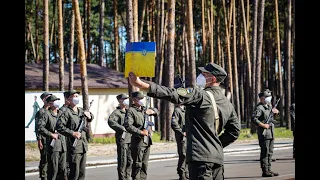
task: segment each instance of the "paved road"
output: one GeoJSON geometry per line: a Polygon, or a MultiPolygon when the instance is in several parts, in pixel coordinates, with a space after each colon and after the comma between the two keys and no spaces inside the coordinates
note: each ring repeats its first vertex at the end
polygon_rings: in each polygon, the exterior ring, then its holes
{"type": "MultiPolygon", "coordinates": [[[[274,171],[278,172],[281,175],[277,177],[262,178],[259,160],[259,155],[260,151],[256,150],[256,151],[232,153],[225,153],[225,179],[230,180],[262,180],[266,179],[279,180],[287,180],[291,179],[295,177],[295,159],[292,158],[292,147],[284,147],[275,150],[274,154],[274,158],[277,158],[276,162],[272,162],[272,166],[274,171]]],[[[157,180],[178,180],[178,176],[176,173],[177,158],[172,158],[170,159],[149,161],[148,179],[157,180]]],[[[86,174],[86,180],[117,180],[117,172],[115,163],[110,165],[106,165],[90,167],[87,167],[86,174]]],[[[38,172],[25,174],[25,180],[38,180],[38,172]]]]}

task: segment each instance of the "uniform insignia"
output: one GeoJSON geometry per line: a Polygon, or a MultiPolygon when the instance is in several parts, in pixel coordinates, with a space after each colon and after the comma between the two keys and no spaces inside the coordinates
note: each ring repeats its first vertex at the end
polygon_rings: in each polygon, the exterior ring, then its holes
{"type": "Polygon", "coordinates": [[[178,87],[177,92],[180,96],[184,96],[192,92],[192,88],[179,88],[178,87]]]}
{"type": "Polygon", "coordinates": [[[114,115],[112,113],[109,117],[109,119],[113,119],[114,117],[114,115]]]}

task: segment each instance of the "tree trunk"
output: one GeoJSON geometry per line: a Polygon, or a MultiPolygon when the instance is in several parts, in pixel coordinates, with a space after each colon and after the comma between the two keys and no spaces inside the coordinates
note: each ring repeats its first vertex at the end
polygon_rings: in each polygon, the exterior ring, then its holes
{"type": "Polygon", "coordinates": [[[59,44],[59,79],[59,89],[60,91],[64,91],[64,85],[65,87],[64,80],[64,50],[63,37],[64,39],[63,32],[63,13],[62,15],[63,9],[62,10],[63,6],[62,0],[58,0],[58,18],[59,16],[58,24],[59,34],[58,32],[59,44]]]}
{"type": "Polygon", "coordinates": [[[192,0],[187,0],[187,14],[188,20],[187,29],[189,52],[189,62],[188,77],[190,87],[195,87],[196,83],[196,74],[195,55],[195,47],[194,38],[193,13],[193,5],[192,0]]]}
{"type": "MultiPolygon", "coordinates": [[[[146,12],[147,0],[143,0],[142,13],[140,21],[139,35],[138,40],[141,41],[142,39],[144,24],[146,12]]],[[[147,20],[148,22],[148,19],[147,20]]]]}
{"type": "MultiPolygon", "coordinates": [[[[228,23],[227,18],[228,18],[226,10],[225,1],[225,0],[222,1],[223,5],[224,15],[225,29],[225,33],[226,49],[227,53],[228,71],[227,81],[228,81],[226,88],[226,93],[227,91],[227,89],[230,88],[230,91],[232,95],[230,100],[233,102],[233,85],[232,78],[233,80],[232,69],[231,59],[230,44],[230,37],[228,29],[228,23]]],[[[230,13],[231,15],[231,12],[230,13]]]]}
{"type": "Polygon", "coordinates": [[[138,0],[132,0],[133,4],[132,5],[133,9],[132,7],[133,11],[132,9],[133,15],[133,35],[134,39],[133,37],[133,42],[140,42],[139,36],[138,32],[139,34],[138,27],[138,0]]]}
{"type": "MultiPolygon", "coordinates": [[[[205,17],[205,10],[206,12],[205,4],[205,0],[202,0],[201,3],[201,13],[202,11],[201,15],[202,29],[202,54],[201,52],[202,65],[205,66],[206,62],[205,56],[206,52],[206,41],[207,37],[206,34],[205,17]]],[[[209,26],[209,33],[211,28],[210,27],[210,23],[209,26]]]]}
{"type": "MultiPolygon", "coordinates": [[[[261,67],[263,43],[263,34],[264,26],[263,28],[264,22],[264,16],[265,4],[265,0],[260,0],[259,10],[258,21],[258,32],[257,47],[256,68],[256,73],[255,94],[258,95],[261,91],[261,76],[262,74],[261,67]]],[[[255,96],[255,100],[256,98],[258,103],[258,96],[255,96]]]]}
{"type": "Polygon", "coordinates": [[[87,37],[87,52],[86,50],[87,54],[86,53],[87,57],[87,63],[89,63],[90,65],[92,56],[91,53],[92,49],[91,44],[90,29],[91,26],[90,25],[91,8],[91,0],[87,0],[87,10],[86,8],[87,12],[87,35],[86,33],[87,37]]]}
{"type": "Polygon", "coordinates": [[[114,56],[115,62],[115,67],[116,71],[119,71],[119,38],[118,29],[119,31],[118,26],[118,4],[117,0],[112,1],[114,2],[114,44],[115,58],[114,56]]]}
{"type": "Polygon", "coordinates": [[[234,79],[234,83],[233,83],[235,91],[234,96],[235,94],[235,100],[234,104],[236,104],[236,111],[238,115],[238,118],[241,125],[240,107],[239,91],[238,78],[238,71],[237,52],[236,29],[236,15],[235,0],[233,0],[233,69],[234,79]]]}
{"type": "MultiPolygon", "coordinates": [[[[99,22],[100,20],[99,29],[100,29],[99,34],[99,58],[98,63],[100,66],[104,66],[104,20],[105,4],[105,0],[100,0],[100,9],[99,16],[100,14],[99,22]]],[[[116,5],[114,5],[114,11],[116,11],[116,5]]],[[[114,26],[116,26],[116,23],[118,22],[114,22],[114,26]]],[[[115,57],[115,61],[117,61],[117,57],[115,57]]],[[[115,20],[117,16],[115,15],[115,20]]],[[[115,40],[116,38],[116,33],[115,35],[115,40]]],[[[117,69],[116,69],[117,71],[119,70],[117,69]]],[[[115,3],[115,0],[114,1],[115,3]]]]}
{"type": "MultiPolygon", "coordinates": [[[[126,28],[127,36],[127,42],[135,42],[134,39],[134,34],[133,17],[133,0],[127,0],[126,3],[127,7],[126,12],[126,18],[127,24],[126,28]]],[[[129,78],[128,80],[128,94],[130,95],[132,92],[140,90],[138,89],[140,88],[133,87],[129,82],[129,78]]]]}
{"type": "MultiPolygon", "coordinates": [[[[174,87],[174,69],[175,71],[174,62],[174,57],[175,51],[174,53],[175,47],[174,49],[175,41],[175,0],[169,0],[168,3],[168,24],[167,29],[168,33],[167,40],[167,59],[166,64],[167,80],[168,80],[166,84],[167,87],[172,88],[174,87]]],[[[172,102],[166,101],[165,100],[166,122],[166,140],[168,141],[170,140],[172,135],[170,132],[171,129],[170,124],[171,119],[174,107],[172,102]]]]}
{"type": "Polygon", "coordinates": [[[75,21],[75,17],[73,7],[71,10],[71,19],[70,36],[70,55],[69,72],[69,91],[73,89],[74,73],[74,37],[75,21]]]}
{"type": "MultiPolygon", "coordinates": [[[[241,0],[242,18],[244,31],[245,45],[245,49],[247,61],[247,76],[246,74],[247,81],[246,85],[247,89],[245,96],[246,98],[245,102],[248,102],[244,104],[248,105],[244,108],[247,109],[247,114],[251,115],[253,110],[253,105],[251,100],[252,98],[252,89],[251,64],[250,56],[248,34],[246,21],[246,17],[244,5],[244,0],[241,0]]],[[[255,125],[253,125],[253,123],[250,123],[251,134],[256,132],[255,125]]],[[[251,120],[252,119],[248,120],[248,126],[250,121],[251,122],[251,120]]],[[[249,117],[246,116],[248,119],[250,116],[249,117]]]]}
{"type": "Polygon", "coordinates": [[[256,65],[257,57],[256,59],[257,47],[257,25],[258,7],[258,1],[260,0],[254,0],[253,3],[254,7],[253,12],[253,23],[252,40],[252,47],[251,51],[252,55],[252,89],[253,95],[252,93],[253,99],[253,104],[256,105],[258,101],[258,94],[256,94],[256,74],[256,65]]]}
{"type": "Polygon", "coordinates": [[[37,64],[40,64],[39,46],[38,34],[39,32],[38,21],[39,5],[39,1],[37,0],[35,2],[36,6],[35,13],[35,38],[36,54],[36,60],[37,64]]]}
{"type": "Polygon", "coordinates": [[[48,0],[43,0],[43,12],[44,30],[43,34],[44,38],[44,48],[43,53],[44,53],[43,57],[44,61],[43,62],[43,86],[42,90],[45,91],[49,91],[49,4],[48,0]]]}
{"type": "MultiPolygon", "coordinates": [[[[278,7],[278,0],[275,0],[275,8],[276,24],[277,48],[277,59],[278,69],[277,75],[278,73],[279,89],[279,93],[280,97],[283,97],[283,83],[282,72],[278,70],[280,69],[282,69],[282,64],[281,51],[280,34],[279,16],[278,7]]],[[[280,119],[280,126],[283,127],[283,119],[284,115],[283,111],[284,103],[283,98],[281,99],[279,103],[280,119]]]]}
{"type": "Polygon", "coordinates": [[[288,0],[287,9],[287,30],[286,28],[287,34],[287,45],[286,49],[287,49],[285,62],[286,66],[285,68],[286,76],[285,75],[286,79],[285,83],[286,87],[285,110],[285,119],[287,120],[286,124],[286,128],[289,129],[291,129],[291,119],[290,115],[291,97],[291,18],[292,20],[291,15],[292,17],[291,10],[292,6],[291,4],[291,0],[288,0]]]}

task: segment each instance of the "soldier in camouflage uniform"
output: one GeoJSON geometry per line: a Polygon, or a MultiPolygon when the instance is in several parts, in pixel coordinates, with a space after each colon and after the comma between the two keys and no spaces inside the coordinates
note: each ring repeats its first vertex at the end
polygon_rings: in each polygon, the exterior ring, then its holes
{"type": "Polygon", "coordinates": [[[131,134],[126,132],[124,125],[126,110],[129,106],[129,97],[125,94],[120,94],[116,96],[118,103],[119,101],[119,106],[111,113],[108,119],[108,124],[115,132],[116,141],[117,147],[117,161],[118,179],[121,180],[127,180],[131,179],[132,165],[132,160],[130,147],[131,141],[131,134]]]}
{"type": "Polygon", "coordinates": [[[146,114],[150,115],[154,115],[156,113],[150,109],[146,109],[142,100],[145,96],[142,91],[131,92],[132,106],[126,111],[125,121],[124,125],[127,131],[132,134],[131,141],[131,153],[133,161],[132,170],[132,174],[131,176],[133,180],[143,180],[147,179],[147,175],[148,163],[150,151],[150,146],[152,145],[152,141],[150,132],[150,128],[144,129],[145,115],[146,114]],[[144,142],[144,136],[148,137],[146,142],[144,142]]]}
{"type": "Polygon", "coordinates": [[[35,132],[38,144],[38,146],[40,153],[39,172],[39,178],[42,180],[47,180],[47,169],[48,165],[47,156],[47,152],[46,147],[47,149],[46,139],[45,137],[38,133],[38,122],[39,120],[42,116],[49,108],[50,107],[47,102],[46,99],[52,95],[53,94],[47,93],[49,92],[45,92],[41,94],[40,97],[44,104],[42,108],[36,113],[35,118],[35,132]]]}
{"type": "Polygon", "coordinates": [[[261,152],[260,153],[260,166],[262,170],[262,177],[269,177],[278,176],[279,174],[271,170],[271,164],[274,146],[274,131],[273,116],[271,116],[270,123],[265,123],[268,118],[271,111],[275,114],[279,113],[279,112],[276,108],[272,108],[271,102],[272,96],[271,97],[271,92],[268,88],[266,90],[258,94],[260,101],[255,108],[254,112],[253,113],[253,122],[257,127],[257,133],[261,152]],[[263,133],[264,131],[265,129],[265,134],[263,133]]]}
{"type": "Polygon", "coordinates": [[[224,80],[227,75],[226,71],[218,65],[213,63],[209,63],[204,67],[198,67],[201,73],[197,78],[197,85],[200,87],[188,88],[170,88],[156,84],[152,82],[147,83],[142,81],[132,72],[129,73],[129,81],[132,86],[147,90],[149,96],[152,97],[169,101],[175,104],[183,104],[186,108],[186,124],[187,146],[187,150],[186,154],[189,173],[189,179],[193,180],[206,179],[210,180],[215,179],[220,180],[224,179],[224,157],[223,148],[235,141],[240,136],[240,122],[235,111],[233,106],[222,91],[222,89],[219,85],[224,80]],[[212,99],[210,93],[212,93],[214,99],[212,99]],[[215,112],[216,106],[217,108],[217,115],[215,112]],[[223,128],[225,130],[221,132],[223,128]]]}
{"type": "Polygon", "coordinates": [[[39,125],[38,126],[38,133],[46,137],[47,151],[48,165],[48,169],[47,174],[48,180],[54,180],[58,179],[60,180],[67,179],[66,164],[66,154],[67,150],[65,137],[62,135],[56,132],[56,124],[57,120],[63,111],[58,109],[60,105],[60,98],[57,98],[54,94],[48,98],[46,100],[50,108],[38,121],[39,125]]]}
{"type": "Polygon", "coordinates": [[[88,149],[88,142],[86,133],[89,132],[84,130],[80,133],[78,130],[82,120],[88,120],[90,123],[94,118],[92,112],[86,111],[82,108],[76,106],[80,103],[79,94],[81,93],[75,90],[71,90],[68,94],[68,98],[67,98],[70,103],[66,111],[63,112],[57,122],[57,126],[56,128],[57,132],[62,134],[62,135],[66,136],[66,139],[68,147],[68,155],[70,152],[70,161],[69,159],[70,173],[68,179],[71,180],[85,180],[86,161],[88,149]],[[78,139],[77,143],[75,147],[72,146],[76,138],[78,139]]]}
{"type": "Polygon", "coordinates": [[[175,133],[175,138],[177,145],[178,154],[179,156],[177,168],[177,172],[179,176],[179,180],[184,180],[188,179],[189,176],[188,167],[186,163],[186,146],[187,142],[186,141],[185,122],[185,110],[183,106],[179,104],[177,104],[172,115],[171,126],[171,127],[175,133]]]}

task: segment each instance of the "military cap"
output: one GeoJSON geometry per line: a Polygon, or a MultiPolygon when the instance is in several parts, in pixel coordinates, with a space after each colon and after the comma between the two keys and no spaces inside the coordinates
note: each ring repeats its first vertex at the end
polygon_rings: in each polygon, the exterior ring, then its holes
{"type": "Polygon", "coordinates": [[[56,97],[58,96],[52,95],[45,100],[48,102],[58,100],[60,100],[60,98],[56,97]]]}
{"type": "Polygon", "coordinates": [[[259,93],[258,96],[261,97],[267,97],[271,96],[271,92],[273,92],[268,89],[263,90],[265,91],[259,93]]]}
{"type": "Polygon", "coordinates": [[[145,96],[142,91],[134,91],[136,92],[132,92],[131,95],[132,98],[138,98],[143,99],[145,96]]]}
{"type": "Polygon", "coordinates": [[[120,99],[125,99],[130,98],[125,94],[123,93],[118,95],[115,97],[119,100],[120,99]]]}
{"type": "Polygon", "coordinates": [[[208,64],[204,67],[198,67],[199,70],[203,72],[208,72],[214,75],[216,78],[218,82],[222,82],[225,78],[227,76],[227,72],[220,66],[214,63],[210,63],[208,64]]]}
{"type": "Polygon", "coordinates": [[[74,94],[76,94],[74,93],[80,94],[80,92],[75,90],[72,90],[67,92],[68,94],[67,93],[68,96],[66,97],[69,97],[74,94]]]}
{"type": "Polygon", "coordinates": [[[45,92],[41,94],[40,97],[42,100],[46,100],[46,98],[49,98],[47,97],[52,95],[53,94],[46,92],[45,92]]]}

